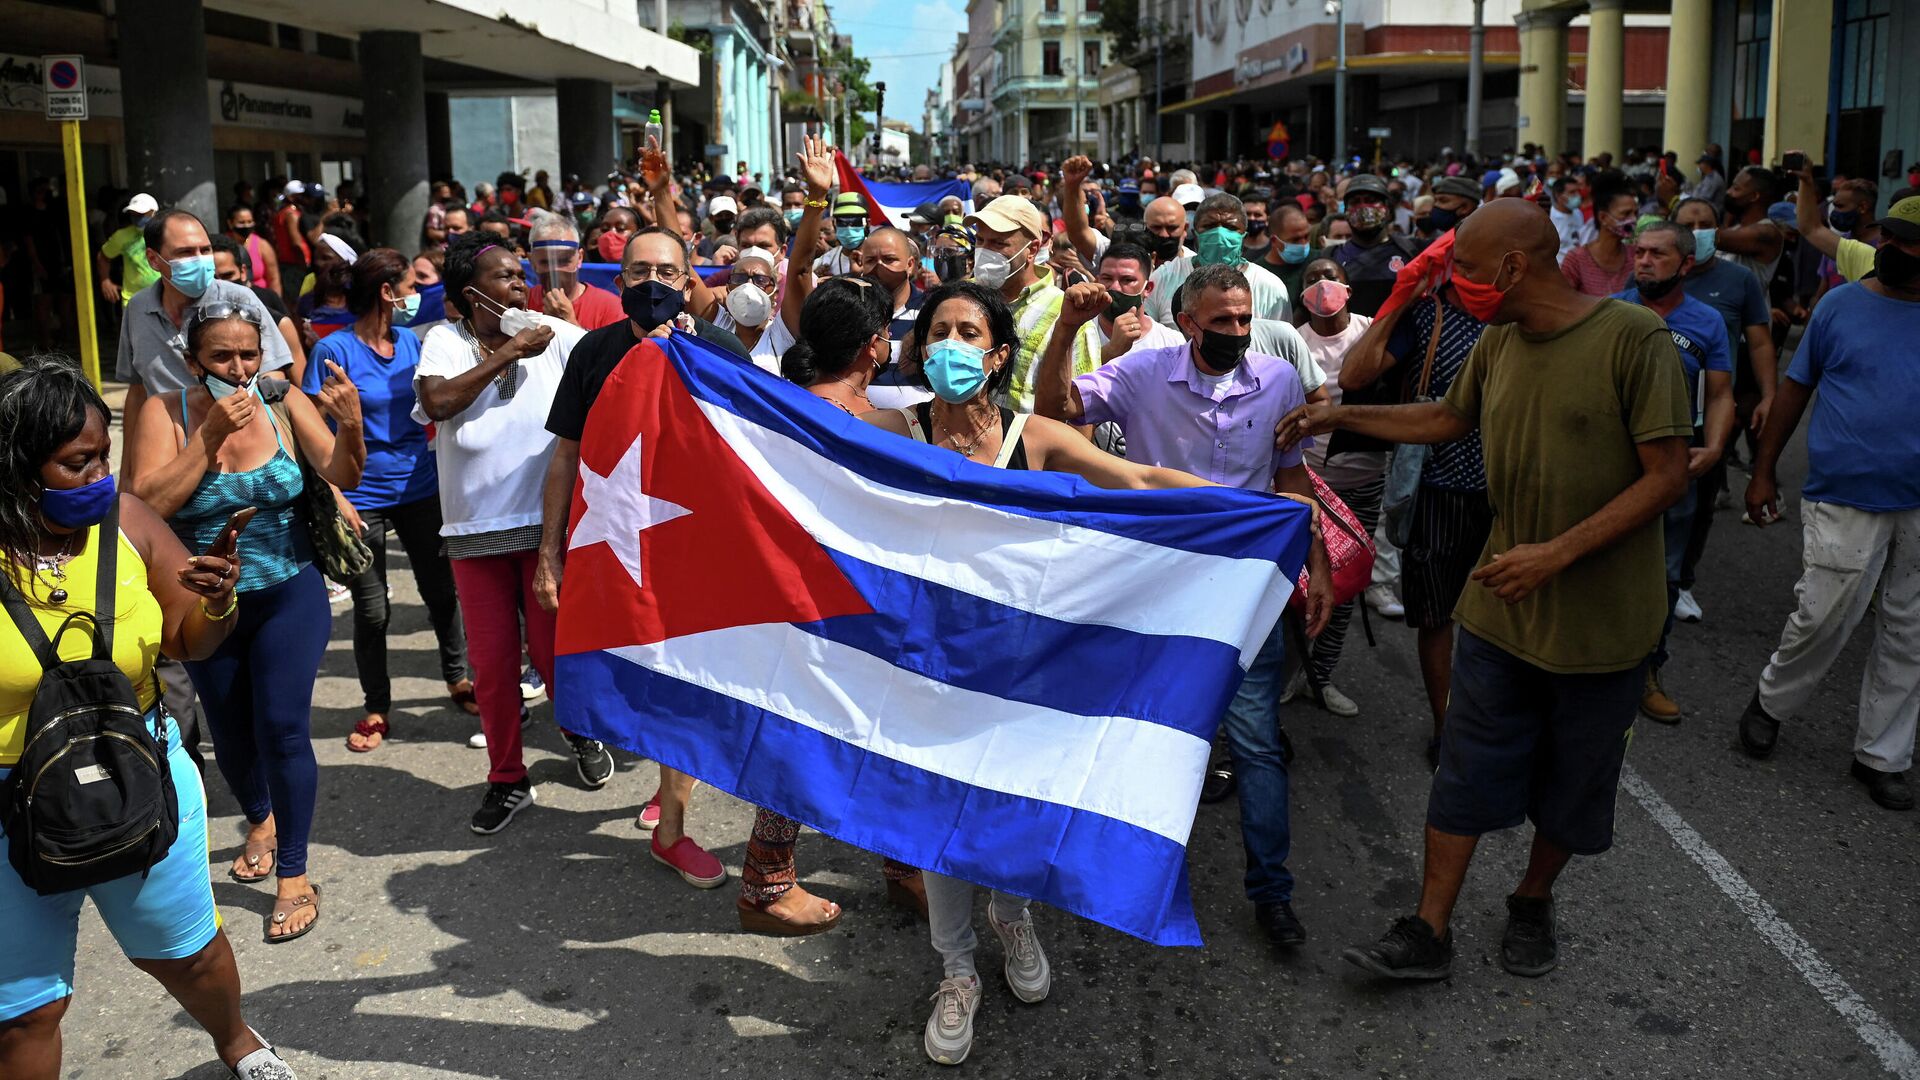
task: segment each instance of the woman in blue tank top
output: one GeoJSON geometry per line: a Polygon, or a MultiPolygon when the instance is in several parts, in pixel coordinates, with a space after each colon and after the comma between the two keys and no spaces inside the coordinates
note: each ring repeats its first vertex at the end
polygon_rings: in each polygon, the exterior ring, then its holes
{"type": "Polygon", "coordinates": [[[268,942],[288,941],[309,931],[318,917],[318,889],[307,880],[307,846],[316,798],[317,767],[308,731],[313,686],[332,625],[324,581],[314,565],[302,503],[301,457],[335,488],[357,487],[366,461],[357,389],[335,364],[314,401],[294,387],[260,385],[261,327],[251,310],[220,302],[197,307],[187,330],[186,364],[200,385],[147,399],[131,437],[123,472],[127,486],[163,516],[190,551],[203,551],[215,541],[232,512],[251,506],[258,511],[238,541],[241,563],[234,631],[210,658],[186,664],[214,737],[217,764],[250,823],[246,845],[229,874],[245,884],[278,875],[278,896],[265,928],[268,942]]]}

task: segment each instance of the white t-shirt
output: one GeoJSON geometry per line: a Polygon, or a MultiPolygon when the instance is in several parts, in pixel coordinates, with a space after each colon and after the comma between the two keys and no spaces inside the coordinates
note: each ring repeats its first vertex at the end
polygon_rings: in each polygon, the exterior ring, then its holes
{"type": "MultiPolygon", "coordinates": [[[[1182,345],[1186,340],[1180,333],[1161,323],[1148,319],[1145,330],[1129,349],[1128,353],[1148,349],[1156,349],[1182,345]]],[[[1081,332],[1086,340],[1085,346],[1096,358],[1109,341],[1109,337],[1100,327],[1100,318],[1095,318],[1082,325],[1081,332]]]]}
{"type": "Polygon", "coordinates": [[[1293,365],[1302,383],[1303,393],[1311,394],[1327,381],[1327,375],[1314,358],[1301,335],[1289,322],[1256,317],[1252,321],[1250,351],[1284,359],[1293,365]]]}
{"type": "MultiPolygon", "coordinates": [[[[1288,322],[1291,313],[1289,291],[1279,278],[1256,262],[1250,261],[1238,267],[1249,283],[1254,317],[1288,322]]],[[[1144,305],[1144,313],[1157,321],[1172,323],[1172,297],[1192,273],[1195,257],[1184,254],[1170,262],[1163,264],[1150,275],[1153,288],[1144,305]]]]}
{"type": "MultiPolygon", "coordinates": [[[[1386,451],[1363,451],[1342,453],[1329,462],[1325,454],[1330,439],[1319,439],[1303,451],[1308,464],[1336,489],[1352,489],[1381,478],[1387,462],[1386,451]]],[[[1297,329],[1314,361],[1325,372],[1333,402],[1337,403],[1342,399],[1338,378],[1347,351],[1365,332],[1372,322],[1370,317],[1352,314],[1345,330],[1335,335],[1323,336],[1314,331],[1310,322],[1297,329]]]]}
{"type": "MultiPolygon", "coordinates": [[[[779,314],[775,312],[759,340],[749,347],[749,355],[756,366],[776,376],[781,376],[780,357],[796,341],[779,314]]],[[[717,327],[739,336],[738,324],[723,303],[713,321],[717,327]]]]}
{"type": "Polygon", "coordinates": [[[1593,222],[1586,219],[1580,211],[1563,211],[1553,206],[1550,210],[1550,218],[1559,237],[1557,260],[1563,260],[1571,250],[1590,242],[1595,238],[1597,231],[1593,222]]]}
{"type": "MultiPolygon", "coordinates": [[[[542,489],[555,438],[545,426],[569,353],[587,331],[568,323],[548,318],[555,335],[544,353],[518,361],[512,396],[503,399],[499,378],[490,383],[461,414],[443,421],[433,421],[444,536],[480,535],[542,523],[542,489]]],[[[414,385],[427,376],[458,377],[481,363],[457,324],[436,326],[423,342],[414,385]]],[[[411,415],[423,425],[431,422],[417,401],[411,415]]]]}

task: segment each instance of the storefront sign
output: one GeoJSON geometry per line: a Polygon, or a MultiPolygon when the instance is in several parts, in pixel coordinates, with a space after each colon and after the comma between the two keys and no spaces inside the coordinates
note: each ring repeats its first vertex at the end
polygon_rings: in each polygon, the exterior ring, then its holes
{"type": "MultiPolygon", "coordinates": [[[[361,102],[354,98],[230,81],[208,81],[209,114],[214,125],[265,129],[305,134],[365,137],[365,121],[361,102]]],[[[40,57],[0,52],[0,109],[48,113],[48,89],[57,73],[40,57]]],[[[91,118],[125,117],[119,68],[99,65],[78,66],[79,57],[50,57],[45,59],[75,61],[77,85],[84,89],[87,115],[91,118]]]]}
{"type": "MultiPolygon", "coordinates": [[[[46,89],[48,78],[45,57],[0,53],[0,109],[46,113],[48,108],[46,89]]],[[[85,89],[88,118],[122,116],[118,68],[93,66],[85,69],[80,79],[85,89]]],[[[79,60],[76,56],[49,59],[79,60]]]]}

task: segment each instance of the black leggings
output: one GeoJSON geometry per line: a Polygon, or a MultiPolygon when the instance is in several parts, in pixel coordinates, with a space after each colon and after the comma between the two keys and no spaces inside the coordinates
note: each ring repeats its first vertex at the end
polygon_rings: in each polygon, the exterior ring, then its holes
{"type": "Polygon", "coordinates": [[[439,533],[443,520],[437,495],[409,503],[375,510],[359,510],[365,528],[364,539],[374,554],[370,568],[349,582],[354,608],[354,654],[367,712],[386,715],[392,706],[387,650],[390,605],[388,600],[386,539],[389,531],[395,533],[407,555],[437,639],[440,664],[444,680],[451,685],[468,678],[467,648],[451,569],[439,533]]]}
{"type": "MultiPolygon", "coordinates": [[[[1314,640],[1310,661],[1311,673],[1318,684],[1323,686],[1329,682],[1342,653],[1347,630],[1359,599],[1336,606],[1322,634],[1314,640]]],[[[1384,491],[1384,475],[1356,487],[1334,489],[1370,535],[1379,523],[1384,491]]]]}

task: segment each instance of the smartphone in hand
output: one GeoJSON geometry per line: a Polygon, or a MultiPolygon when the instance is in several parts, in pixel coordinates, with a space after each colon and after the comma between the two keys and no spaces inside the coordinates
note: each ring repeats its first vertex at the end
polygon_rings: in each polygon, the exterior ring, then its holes
{"type": "Polygon", "coordinates": [[[203,555],[225,559],[231,559],[237,550],[238,537],[245,529],[257,512],[258,507],[244,507],[231,515],[219,534],[203,555]]]}

